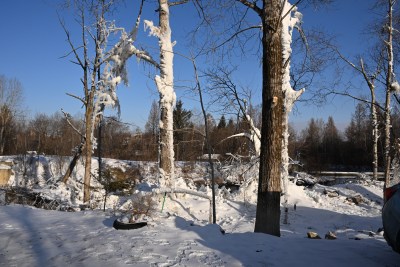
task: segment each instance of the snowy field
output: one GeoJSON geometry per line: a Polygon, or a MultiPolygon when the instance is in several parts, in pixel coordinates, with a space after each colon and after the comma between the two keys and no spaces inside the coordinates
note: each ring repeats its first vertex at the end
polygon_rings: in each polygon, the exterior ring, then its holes
{"type": "MultiPolygon", "coordinates": [[[[192,195],[177,194],[173,199],[167,198],[162,212],[162,198],[158,201],[156,210],[148,220],[148,226],[133,230],[115,230],[112,226],[114,220],[123,213],[116,208],[104,212],[100,210],[90,210],[71,212],[44,210],[22,205],[0,205],[0,266],[389,266],[400,266],[400,255],[392,251],[378,230],[382,225],[380,216],[382,184],[378,182],[365,182],[345,184],[328,187],[316,184],[311,190],[289,182],[288,212],[286,217],[282,207],[281,238],[253,232],[255,214],[254,185],[250,185],[247,190],[230,193],[220,189],[217,195],[217,225],[208,224],[209,214],[209,201],[192,195]],[[311,231],[318,233],[322,239],[309,239],[306,234],[311,231]],[[330,240],[324,238],[329,231],[334,233],[338,239],[330,240]],[[356,204],[350,199],[357,195],[361,196],[361,202],[356,204]],[[328,196],[327,191],[336,192],[336,196],[328,196]]],[[[197,168],[194,172],[202,173],[197,168]]],[[[41,170],[35,173],[40,176],[41,170]]],[[[74,175],[79,176],[79,171],[74,175]]]]}

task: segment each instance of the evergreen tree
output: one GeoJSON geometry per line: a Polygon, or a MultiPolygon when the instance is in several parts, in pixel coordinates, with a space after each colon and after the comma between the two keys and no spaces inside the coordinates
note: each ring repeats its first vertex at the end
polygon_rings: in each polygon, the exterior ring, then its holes
{"type": "Polygon", "coordinates": [[[185,128],[192,127],[191,116],[192,118],[192,112],[183,108],[183,102],[180,100],[178,100],[176,104],[176,106],[173,112],[173,119],[174,131],[176,130],[180,130],[185,128]]]}
{"type": "Polygon", "coordinates": [[[154,135],[152,136],[156,136],[157,135],[159,131],[159,127],[160,113],[158,103],[155,101],[153,101],[152,104],[148,118],[148,119],[145,125],[145,132],[154,135]]]}
{"type": "Polygon", "coordinates": [[[174,140],[174,145],[176,146],[175,151],[177,160],[184,160],[183,156],[188,153],[184,153],[186,144],[185,142],[189,134],[188,128],[193,128],[193,123],[191,122],[192,112],[183,108],[183,102],[180,100],[178,100],[175,108],[173,111],[173,118],[174,140]]]}
{"type": "Polygon", "coordinates": [[[333,118],[330,115],[327,122],[325,125],[323,133],[322,143],[324,155],[324,163],[330,165],[335,164],[339,164],[341,161],[340,156],[340,152],[341,140],[339,132],[334,122],[333,118]]]}
{"type": "Polygon", "coordinates": [[[222,115],[219,121],[219,123],[217,127],[218,129],[225,128],[226,128],[227,124],[226,126],[226,120],[224,115],[222,115]]]}

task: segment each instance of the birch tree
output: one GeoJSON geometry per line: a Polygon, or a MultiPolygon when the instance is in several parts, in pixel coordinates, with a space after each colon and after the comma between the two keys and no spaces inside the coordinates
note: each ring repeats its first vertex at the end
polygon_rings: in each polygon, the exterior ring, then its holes
{"type": "MultiPolygon", "coordinates": [[[[373,143],[372,145],[373,149],[373,157],[372,161],[373,175],[373,179],[377,181],[378,175],[378,143],[380,135],[379,134],[379,124],[378,120],[377,109],[382,108],[377,101],[376,96],[376,87],[375,83],[378,75],[381,73],[382,67],[380,63],[378,63],[374,71],[369,73],[365,66],[364,61],[361,57],[358,65],[355,64],[342,55],[335,46],[334,49],[341,59],[357,72],[362,75],[363,79],[367,84],[370,94],[370,100],[365,102],[369,104],[372,126],[373,130],[372,129],[373,143]]],[[[366,101],[361,99],[358,99],[361,101],[366,101]]],[[[351,96],[353,98],[357,97],[351,96]]]]}
{"type": "Polygon", "coordinates": [[[390,182],[391,154],[390,156],[391,144],[391,138],[390,134],[391,130],[391,98],[393,91],[397,87],[394,85],[399,84],[395,81],[394,70],[393,40],[393,8],[397,0],[388,0],[387,5],[387,23],[385,27],[387,35],[387,39],[384,41],[386,46],[387,60],[386,87],[385,97],[384,118],[385,122],[384,137],[384,164],[385,168],[384,173],[385,180],[384,187],[384,191],[389,186],[390,182]]]}

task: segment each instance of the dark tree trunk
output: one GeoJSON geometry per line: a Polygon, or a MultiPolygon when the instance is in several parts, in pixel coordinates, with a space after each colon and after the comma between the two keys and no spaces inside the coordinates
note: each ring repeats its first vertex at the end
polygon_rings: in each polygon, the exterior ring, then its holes
{"type": "Polygon", "coordinates": [[[262,21],[263,27],[263,58],[262,113],[261,148],[260,159],[259,180],[257,210],[255,226],[255,232],[260,232],[280,236],[280,206],[281,184],[282,152],[283,128],[282,122],[283,116],[283,103],[284,97],[282,87],[282,48],[281,35],[282,25],[280,17],[280,5],[281,1],[277,0],[264,0],[262,21]]]}
{"type": "Polygon", "coordinates": [[[73,170],[75,167],[77,162],[81,156],[82,154],[83,149],[85,142],[86,141],[82,141],[75,152],[75,153],[72,160],[71,161],[67,170],[63,177],[62,182],[65,183],[66,183],[71,175],[73,170]]]}

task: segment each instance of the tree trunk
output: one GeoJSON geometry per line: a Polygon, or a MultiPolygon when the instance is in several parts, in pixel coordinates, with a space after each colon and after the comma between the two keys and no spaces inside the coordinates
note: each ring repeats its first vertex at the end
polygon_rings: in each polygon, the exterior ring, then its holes
{"type": "Polygon", "coordinates": [[[263,13],[262,19],[263,33],[262,44],[263,42],[263,73],[262,96],[262,119],[261,144],[258,195],[257,210],[255,226],[255,232],[260,232],[280,236],[280,205],[281,183],[282,151],[282,128],[283,106],[284,95],[282,89],[282,47],[281,32],[282,26],[280,18],[281,1],[277,0],[264,0],[263,13]]]}
{"type": "Polygon", "coordinates": [[[91,171],[92,156],[93,142],[92,138],[93,130],[92,132],[93,124],[93,106],[95,87],[94,89],[92,85],[87,102],[85,116],[85,138],[86,142],[85,161],[84,185],[84,191],[83,202],[87,204],[90,200],[90,193],[91,171]]]}
{"type": "Polygon", "coordinates": [[[3,155],[5,146],[5,127],[6,127],[4,122],[3,121],[3,125],[0,130],[0,155],[3,155]]]}
{"type": "Polygon", "coordinates": [[[286,205],[288,200],[287,197],[288,196],[287,187],[289,172],[289,155],[288,151],[289,141],[289,115],[291,112],[294,104],[305,90],[304,88],[296,92],[292,87],[290,81],[290,67],[292,50],[291,46],[292,42],[292,33],[295,26],[300,24],[301,17],[299,12],[297,12],[297,7],[293,7],[289,2],[286,2],[284,7],[283,14],[290,13],[282,20],[282,61],[284,70],[282,79],[284,96],[283,129],[282,174],[282,185],[284,200],[284,205],[286,205]]]}
{"type": "Polygon", "coordinates": [[[213,211],[212,222],[214,224],[216,224],[216,213],[215,192],[215,181],[214,166],[211,154],[212,154],[212,148],[209,135],[209,127],[206,110],[205,110],[201,88],[196,65],[194,60],[192,60],[193,65],[196,79],[197,88],[198,90],[200,103],[203,116],[204,120],[205,130],[205,140],[207,148],[208,157],[208,161],[210,166],[211,172],[211,176],[212,198],[212,213],[213,211]]]}
{"type": "Polygon", "coordinates": [[[391,98],[391,85],[393,81],[393,22],[392,20],[394,0],[388,0],[388,23],[387,27],[388,33],[388,38],[385,42],[387,47],[387,52],[388,62],[386,80],[386,88],[385,111],[385,131],[384,154],[384,161],[385,171],[384,175],[385,179],[384,186],[384,191],[388,185],[389,187],[390,181],[390,169],[391,165],[390,146],[391,148],[390,142],[391,118],[390,116],[391,106],[390,102],[391,98]]]}
{"type": "Polygon", "coordinates": [[[159,36],[160,52],[160,75],[155,78],[157,87],[160,94],[160,107],[161,111],[160,116],[160,133],[159,148],[160,158],[159,162],[160,174],[160,186],[174,187],[174,160],[173,137],[173,106],[174,108],[176,98],[173,86],[173,46],[171,40],[171,31],[169,23],[169,6],[167,0],[159,0],[159,28],[160,32],[159,36]]]}
{"type": "Polygon", "coordinates": [[[62,182],[65,183],[67,182],[73,171],[75,167],[77,162],[81,156],[83,151],[83,146],[84,148],[85,141],[82,141],[79,145],[76,152],[75,153],[72,160],[71,161],[67,170],[63,177],[62,182]]]}
{"type": "Polygon", "coordinates": [[[378,146],[379,136],[378,121],[376,107],[376,99],[374,89],[374,87],[371,88],[371,113],[373,129],[373,176],[373,180],[377,180],[378,178],[378,146]]]}

